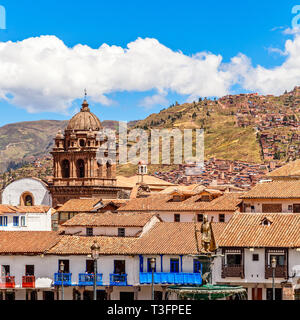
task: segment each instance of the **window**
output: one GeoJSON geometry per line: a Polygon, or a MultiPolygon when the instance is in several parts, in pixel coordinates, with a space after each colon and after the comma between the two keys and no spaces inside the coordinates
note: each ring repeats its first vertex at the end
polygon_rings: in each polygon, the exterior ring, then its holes
{"type": "Polygon", "coordinates": [[[219,214],[219,222],[225,222],[225,214],[219,214]]]}
{"type": "Polygon", "coordinates": [[[70,176],[70,164],[68,160],[63,160],[62,163],[62,171],[61,169],[62,174],[62,178],[69,178],[70,176]]]}
{"type": "Polygon", "coordinates": [[[7,226],[7,216],[0,216],[0,226],[7,226]]]}
{"type": "Polygon", "coordinates": [[[196,273],[201,273],[201,264],[199,260],[194,259],[193,264],[193,272],[196,273]]]}
{"type": "Polygon", "coordinates": [[[26,223],[25,216],[21,216],[21,226],[26,226],[26,224],[25,221],[26,223]]]}
{"type": "Polygon", "coordinates": [[[288,211],[292,211],[293,209],[293,205],[288,205],[288,211]]]}
{"type": "Polygon", "coordinates": [[[228,254],[226,255],[227,261],[227,265],[241,265],[242,258],[241,254],[228,254]]]}
{"type": "Polygon", "coordinates": [[[80,139],[79,141],[79,145],[82,147],[86,146],[85,145],[85,140],[84,139],[80,139]]]}
{"type": "Polygon", "coordinates": [[[293,213],[300,213],[300,204],[293,204],[293,213]]]}
{"type": "Polygon", "coordinates": [[[24,202],[25,206],[33,206],[33,199],[31,195],[26,195],[25,197],[25,201],[24,202]]]}
{"type": "Polygon", "coordinates": [[[89,236],[93,236],[93,228],[89,227],[87,227],[86,230],[86,235],[89,236]]]}
{"type": "Polygon", "coordinates": [[[86,260],[86,272],[90,274],[93,273],[94,273],[94,260],[86,260]]]}
{"type": "Polygon", "coordinates": [[[118,228],[118,236],[121,237],[125,237],[125,228],[118,228]]]}
{"type": "Polygon", "coordinates": [[[253,205],[251,205],[251,212],[254,213],[255,211],[255,206],[253,205]]]}
{"type": "MultiPolygon", "coordinates": [[[[151,258],[148,258],[147,261],[147,272],[152,272],[151,265],[150,260],[151,262],[151,258]]],[[[155,258],[155,263],[154,272],[156,272],[156,260],[155,258]]]]}
{"type": "Polygon", "coordinates": [[[60,264],[62,261],[64,265],[64,269],[63,273],[70,273],[70,267],[69,260],[58,260],[58,269],[60,272],[60,264]]]}
{"type": "Polygon", "coordinates": [[[114,260],[114,273],[117,274],[125,274],[125,260],[114,260]]]}
{"type": "Polygon", "coordinates": [[[199,222],[203,222],[203,214],[197,214],[197,221],[199,222]]]}
{"type": "Polygon", "coordinates": [[[270,266],[273,258],[274,256],[276,260],[276,266],[284,266],[285,264],[285,256],[283,255],[270,255],[269,258],[269,262],[270,266]]]}
{"type": "Polygon", "coordinates": [[[170,272],[174,273],[178,273],[179,271],[179,259],[170,259],[170,272]]]}
{"type": "MultiPolygon", "coordinates": [[[[280,288],[275,288],[275,300],[282,300],[282,289],[280,288]]],[[[267,296],[267,300],[273,300],[273,292],[272,288],[267,288],[267,293],[266,291],[267,296]]]]}
{"type": "Polygon", "coordinates": [[[10,274],[10,265],[2,265],[1,271],[1,275],[5,276],[9,276],[10,274]]]}
{"type": "Polygon", "coordinates": [[[25,275],[28,276],[34,276],[34,265],[26,265],[25,268],[25,275]]]}
{"type": "Polygon", "coordinates": [[[180,214],[174,214],[174,222],[180,222],[180,214]]]}
{"type": "Polygon", "coordinates": [[[19,226],[19,217],[18,216],[14,216],[13,219],[13,226],[19,226]]]}
{"type": "Polygon", "coordinates": [[[85,167],[84,160],[80,159],[79,160],[78,159],[76,163],[77,169],[77,177],[80,178],[84,178],[85,176],[85,167]]]}
{"type": "Polygon", "coordinates": [[[208,195],[202,195],[201,200],[201,201],[205,202],[209,202],[210,200],[210,196],[208,195]]]}
{"type": "Polygon", "coordinates": [[[252,261],[259,261],[259,254],[253,254],[252,257],[252,261]]]}

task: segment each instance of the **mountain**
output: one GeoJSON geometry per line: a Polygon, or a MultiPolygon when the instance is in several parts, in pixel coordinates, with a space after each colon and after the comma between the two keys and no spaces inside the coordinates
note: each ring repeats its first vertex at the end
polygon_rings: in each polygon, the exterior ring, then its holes
{"type": "MultiPolygon", "coordinates": [[[[42,157],[46,155],[51,151],[53,144],[53,139],[59,130],[64,130],[68,122],[69,121],[49,120],[42,120],[38,121],[33,121],[13,123],[0,127],[0,173],[10,168],[15,169],[25,163],[34,161],[38,157],[42,157]]],[[[117,128],[118,122],[116,121],[107,120],[102,122],[103,127],[114,129],[117,128]]]]}
{"type": "MultiPolygon", "coordinates": [[[[300,86],[279,96],[268,95],[264,96],[254,93],[246,94],[230,95],[217,99],[200,99],[191,103],[180,104],[176,103],[167,108],[163,109],[158,113],[153,113],[143,120],[129,122],[128,127],[136,127],[148,130],[162,128],[203,128],[205,133],[205,158],[214,157],[227,160],[238,160],[259,163],[265,163],[271,161],[279,161],[283,162],[300,158],[300,86]]],[[[28,162],[33,163],[36,158],[42,158],[50,152],[53,144],[53,139],[58,130],[63,130],[68,121],[46,120],[41,121],[21,122],[6,125],[0,128],[0,173],[8,169],[15,169],[28,162]]],[[[119,168],[119,173],[127,175],[135,172],[135,165],[124,165],[119,168]]],[[[116,129],[118,124],[115,120],[102,121],[103,126],[116,129]]],[[[149,166],[150,172],[160,166],[149,166]]]]}

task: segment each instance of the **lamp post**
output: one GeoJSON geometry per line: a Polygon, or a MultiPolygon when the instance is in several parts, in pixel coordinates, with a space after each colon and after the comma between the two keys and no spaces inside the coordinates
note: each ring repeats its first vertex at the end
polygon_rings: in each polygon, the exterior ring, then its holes
{"type": "Polygon", "coordinates": [[[150,264],[152,272],[152,300],[154,300],[154,271],[156,263],[156,259],[155,258],[151,258],[150,260],[150,264]]]}
{"type": "Polygon", "coordinates": [[[94,261],[94,271],[93,286],[94,296],[93,300],[97,300],[97,260],[99,257],[100,246],[98,245],[96,240],[94,240],[94,242],[92,246],[91,247],[92,257],[94,261]]]}
{"type": "Polygon", "coordinates": [[[61,300],[64,300],[64,264],[62,260],[59,266],[59,270],[61,274],[61,281],[62,291],[61,300]]]}
{"type": "Polygon", "coordinates": [[[272,273],[272,288],[273,296],[273,300],[275,300],[275,275],[276,263],[276,259],[273,255],[272,261],[271,259],[272,273]]]}

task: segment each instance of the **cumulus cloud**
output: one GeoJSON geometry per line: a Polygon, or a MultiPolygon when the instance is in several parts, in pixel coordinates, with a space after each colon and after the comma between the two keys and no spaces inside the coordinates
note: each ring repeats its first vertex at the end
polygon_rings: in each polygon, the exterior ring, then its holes
{"type": "Polygon", "coordinates": [[[51,111],[67,113],[74,100],[83,96],[83,89],[87,87],[89,96],[92,101],[108,105],[112,103],[108,96],[110,93],[124,91],[132,92],[136,91],[143,92],[152,91],[157,92],[152,96],[144,98],[140,105],[148,107],[154,104],[167,104],[166,95],[169,91],[188,96],[188,100],[194,99],[200,96],[222,96],[231,92],[231,87],[237,84],[248,90],[263,93],[271,93],[280,94],[286,89],[290,89],[295,85],[300,83],[300,34],[293,32],[293,38],[286,41],[284,52],[286,56],[284,63],[276,68],[268,69],[261,66],[253,67],[250,59],[242,54],[235,55],[227,64],[222,61],[222,56],[207,52],[200,52],[191,56],[186,55],[178,51],[174,51],[160,43],[155,39],[138,39],[128,44],[126,48],[104,44],[95,50],[89,46],[79,44],[71,48],[66,46],[61,40],[54,36],[42,36],[17,42],[0,42],[0,99],[4,99],[31,112],[51,111]]]}
{"type": "Polygon", "coordinates": [[[113,102],[106,95],[120,91],[143,91],[156,90],[159,94],[145,98],[144,105],[149,106],[154,103],[162,103],[166,102],[163,92],[171,91],[181,94],[193,96],[220,96],[228,93],[230,84],[227,79],[231,76],[222,70],[222,56],[204,52],[192,56],[188,56],[170,49],[160,43],[155,39],[138,39],[128,44],[126,48],[104,44],[96,49],[80,44],[70,48],[55,36],[42,36],[34,38],[29,38],[19,42],[0,42],[0,97],[4,98],[12,103],[24,108],[31,112],[50,111],[65,112],[76,98],[81,98],[83,94],[83,88],[87,88],[90,98],[94,101],[109,105],[113,102]]]}

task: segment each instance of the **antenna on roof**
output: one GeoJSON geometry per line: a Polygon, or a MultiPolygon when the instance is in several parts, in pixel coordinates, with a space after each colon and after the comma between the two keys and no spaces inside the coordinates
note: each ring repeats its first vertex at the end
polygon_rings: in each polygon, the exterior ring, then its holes
{"type": "Polygon", "coordinates": [[[88,99],[87,98],[87,89],[85,87],[84,92],[84,100],[88,99]]]}

